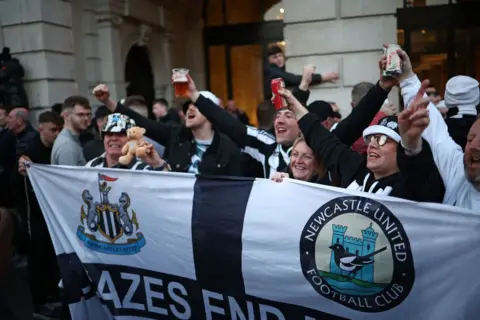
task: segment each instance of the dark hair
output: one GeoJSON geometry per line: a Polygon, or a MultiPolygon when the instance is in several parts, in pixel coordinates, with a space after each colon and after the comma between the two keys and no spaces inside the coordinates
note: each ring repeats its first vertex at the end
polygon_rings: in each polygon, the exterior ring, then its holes
{"type": "Polygon", "coordinates": [[[155,99],[153,102],[153,106],[155,104],[160,104],[166,106],[168,108],[169,105],[167,100],[163,98],[157,98],[159,99],[155,99]]]}
{"type": "Polygon", "coordinates": [[[334,118],[342,119],[342,115],[338,112],[334,112],[334,118]]]}
{"type": "Polygon", "coordinates": [[[41,113],[38,118],[38,121],[40,124],[45,123],[52,123],[58,126],[63,126],[64,122],[62,117],[57,113],[53,111],[46,111],[42,113],[41,113]]]}
{"type": "Polygon", "coordinates": [[[146,107],[147,106],[146,101],[144,97],[140,95],[133,95],[126,98],[123,104],[123,106],[129,108],[134,105],[141,105],[146,107]]]}
{"type": "Polygon", "coordinates": [[[67,97],[63,103],[62,110],[63,111],[67,109],[72,109],[77,105],[79,105],[86,109],[91,109],[90,104],[88,99],[82,96],[78,96],[74,95],[74,96],[67,97]]]}
{"type": "Polygon", "coordinates": [[[274,121],[274,120],[276,113],[275,109],[272,103],[268,101],[267,101],[260,103],[257,107],[257,113],[258,127],[262,129],[266,129],[271,127],[274,121]]]}
{"type": "Polygon", "coordinates": [[[63,105],[62,103],[56,103],[52,105],[51,109],[54,113],[55,112],[60,115],[62,111],[63,105]]]}
{"type": "Polygon", "coordinates": [[[100,105],[95,111],[95,118],[98,119],[102,119],[107,116],[111,114],[110,110],[104,105],[100,105]]]}
{"type": "Polygon", "coordinates": [[[369,90],[375,86],[375,85],[369,82],[361,82],[356,84],[353,88],[351,92],[351,98],[353,106],[356,106],[361,100],[368,92],[369,90]]]}
{"type": "Polygon", "coordinates": [[[267,51],[268,56],[274,55],[280,53],[284,54],[283,53],[283,52],[282,48],[277,45],[273,45],[269,47],[267,51]]]}

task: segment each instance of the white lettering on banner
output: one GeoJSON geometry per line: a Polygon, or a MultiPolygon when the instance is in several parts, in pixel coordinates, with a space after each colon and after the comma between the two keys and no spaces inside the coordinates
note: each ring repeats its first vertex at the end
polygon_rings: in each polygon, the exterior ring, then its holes
{"type": "Polygon", "coordinates": [[[172,300],[182,306],[186,310],[183,313],[179,311],[175,305],[171,304],[169,306],[173,314],[179,319],[185,320],[190,318],[192,313],[191,308],[187,301],[175,292],[176,290],[180,291],[181,295],[188,296],[187,291],[184,286],[179,283],[175,282],[170,282],[168,285],[168,293],[172,300]]]}
{"type": "Polygon", "coordinates": [[[223,296],[219,293],[213,292],[206,290],[202,290],[203,300],[205,309],[206,317],[207,320],[212,320],[213,318],[213,313],[222,314],[220,315],[225,315],[225,310],[222,308],[215,306],[214,306],[210,303],[210,299],[223,300],[223,296]]]}
{"type": "Polygon", "coordinates": [[[99,279],[98,287],[97,291],[99,292],[103,300],[112,301],[116,309],[124,308],[123,307],[117,294],[117,291],[114,284],[109,272],[107,271],[102,271],[100,281],[99,279]],[[108,289],[108,292],[105,292],[105,289],[108,289]]]}
{"type": "Polygon", "coordinates": [[[163,286],[163,281],[160,279],[153,278],[149,277],[144,277],[144,281],[148,311],[155,313],[164,315],[168,315],[168,311],[166,309],[154,306],[153,303],[153,298],[158,298],[156,299],[164,300],[164,294],[160,292],[153,291],[151,287],[151,285],[163,286]]]}
{"type": "Polygon", "coordinates": [[[278,309],[274,307],[261,304],[259,305],[260,309],[260,319],[263,320],[268,320],[273,319],[268,317],[269,314],[274,315],[275,315],[278,320],[285,320],[285,318],[283,314],[278,309]]]}
{"type": "MultiPolygon", "coordinates": [[[[112,301],[115,309],[130,309],[143,311],[147,310],[152,313],[165,315],[169,315],[169,310],[154,305],[154,299],[165,300],[165,296],[162,292],[154,291],[151,286],[163,287],[163,282],[161,279],[144,276],[143,277],[137,274],[120,272],[121,279],[130,281],[128,289],[123,299],[123,304],[119,296],[113,280],[109,272],[105,270],[101,272],[97,290],[104,301],[112,301]],[[144,290],[146,299],[145,303],[133,302],[133,296],[138,292],[142,279],[144,284],[144,290]]],[[[177,282],[171,282],[167,283],[167,291],[170,298],[184,308],[184,312],[180,311],[178,307],[173,304],[168,305],[171,312],[177,319],[190,319],[191,315],[191,308],[187,301],[183,298],[187,296],[187,291],[183,285],[177,282]]]]}
{"type": "Polygon", "coordinates": [[[145,310],[145,306],[143,304],[132,302],[132,299],[140,283],[141,279],[139,275],[133,274],[125,273],[121,272],[121,278],[127,280],[131,280],[132,282],[130,285],[128,290],[123,300],[123,308],[128,308],[138,310],[145,310]]]}
{"type": "Polygon", "coordinates": [[[405,299],[412,287],[414,276],[413,260],[407,236],[399,220],[386,206],[372,199],[356,196],[334,198],[315,211],[306,223],[302,233],[300,250],[303,274],[318,294],[355,310],[366,312],[376,312],[390,309],[399,304],[405,299]],[[349,234],[356,231],[362,233],[362,239],[353,237],[349,234]],[[316,259],[317,254],[323,259],[319,266],[316,259]],[[348,259],[356,262],[349,265],[348,259]]]}
{"type": "Polygon", "coordinates": [[[248,313],[248,319],[245,315],[241,309],[237,301],[232,297],[228,297],[229,306],[231,314],[231,319],[234,320],[247,320],[254,319],[255,316],[253,303],[249,301],[246,301],[248,313]]]}

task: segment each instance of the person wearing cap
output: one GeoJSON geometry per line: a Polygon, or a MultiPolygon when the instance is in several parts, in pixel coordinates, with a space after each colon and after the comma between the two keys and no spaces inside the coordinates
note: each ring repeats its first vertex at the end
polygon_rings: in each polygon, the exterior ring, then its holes
{"type": "Polygon", "coordinates": [[[471,77],[460,75],[452,78],[447,82],[445,92],[444,102],[448,110],[445,116],[445,120],[451,137],[464,150],[467,143],[467,136],[470,129],[477,118],[477,111],[476,107],[480,102],[479,82],[471,77]]]}
{"type": "Polygon", "coordinates": [[[98,157],[104,153],[104,145],[102,137],[102,129],[106,121],[109,114],[111,113],[106,106],[103,105],[98,107],[95,111],[94,116],[94,121],[92,121],[95,125],[95,137],[92,141],[87,142],[83,148],[84,155],[87,162],[94,158],[98,157]]]}
{"type": "Polygon", "coordinates": [[[307,109],[312,113],[316,115],[318,119],[327,129],[331,130],[333,125],[336,123],[335,119],[337,115],[331,106],[331,104],[325,101],[321,100],[317,100],[310,103],[307,107],[307,109]]]}
{"type": "MultiPolygon", "coordinates": [[[[266,100],[270,100],[272,95],[271,90],[271,80],[277,78],[281,78],[284,80],[286,87],[298,87],[302,80],[302,76],[287,72],[285,69],[285,56],[283,51],[278,45],[273,45],[268,48],[268,65],[265,70],[264,80],[265,78],[264,89],[266,100]]],[[[336,72],[329,72],[322,74],[313,74],[311,84],[314,85],[335,81],[339,78],[339,74],[336,72]]]]}
{"type": "MultiPolygon", "coordinates": [[[[401,139],[398,130],[398,124],[396,116],[388,116],[380,120],[378,125],[370,126],[363,131],[363,137],[368,147],[366,157],[350,149],[350,146],[344,144],[331,132],[322,125],[314,114],[308,112],[288,90],[278,92],[286,98],[297,116],[299,126],[308,144],[315,154],[332,173],[340,178],[340,187],[352,190],[403,198],[416,201],[420,199],[424,201],[441,202],[443,198],[441,178],[436,167],[433,162],[430,149],[426,147],[416,156],[407,156],[396,152],[401,139]],[[410,182],[412,177],[428,181],[433,187],[427,190],[423,190],[412,187],[410,182]],[[427,169],[421,172],[412,172],[410,168],[412,164],[422,163],[422,167],[427,169]]],[[[368,93],[363,99],[368,98],[368,93]]]]}
{"type": "MultiPolygon", "coordinates": [[[[214,129],[211,124],[193,104],[184,104],[184,111],[186,116],[185,125],[167,125],[147,118],[130,109],[125,107],[120,103],[116,103],[110,96],[107,86],[102,84],[93,89],[93,94],[113,112],[124,114],[130,117],[140,126],[146,129],[146,135],[165,147],[164,158],[169,164],[172,171],[199,174],[230,176],[242,176],[244,171],[243,164],[243,158],[239,149],[228,137],[214,129]]],[[[202,95],[214,103],[219,104],[218,97],[207,91],[202,91],[202,95]]]]}
{"type": "MultiPolygon", "coordinates": [[[[263,173],[262,178],[272,178],[276,172],[287,172],[290,162],[291,148],[296,139],[300,136],[300,132],[295,114],[290,108],[277,109],[274,121],[274,136],[265,130],[245,125],[232,117],[225,111],[198,94],[193,80],[189,77],[189,95],[199,109],[218,130],[228,135],[246,155],[262,165],[263,173]]],[[[377,114],[391,89],[397,83],[381,77],[368,93],[367,97],[343,121],[339,122],[333,132],[343,144],[350,145],[360,137],[364,129],[369,125],[373,118],[377,114]]],[[[302,77],[302,83],[293,93],[302,104],[308,100],[309,93],[308,89],[312,78],[312,70],[307,70],[302,77]]],[[[379,74],[382,75],[382,66],[386,64],[386,58],[382,57],[379,61],[379,74]]],[[[327,111],[329,115],[333,115],[331,107],[327,102],[328,107],[327,111]]]]}
{"type": "Polygon", "coordinates": [[[128,142],[127,130],[136,126],[135,122],[129,117],[125,115],[117,113],[113,113],[108,116],[101,131],[105,150],[104,154],[89,161],[85,166],[88,167],[101,167],[116,168],[134,170],[146,170],[169,171],[169,165],[162,159],[160,157],[151,144],[146,143],[144,144],[148,149],[146,157],[141,160],[137,159],[133,159],[131,163],[125,166],[119,163],[119,158],[123,155],[122,150],[123,146],[128,142]]]}
{"type": "MultiPolygon", "coordinates": [[[[443,203],[472,211],[476,213],[480,213],[480,121],[477,117],[467,134],[467,140],[464,151],[453,139],[449,132],[449,128],[435,105],[431,103],[428,106],[430,124],[415,137],[411,138],[412,142],[406,147],[417,151],[422,148],[418,143],[420,137],[426,140],[431,148],[434,161],[440,173],[446,188],[443,203]]],[[[400,84],[401,92],[406,108],[410,108],[421,100],[428,97],[425,92],[429,84],[428,80],[421,82],[413,70],[410,59],[403,50],[399,55],[402,57],[404,69],[409,71],[408,76],[403,78],[400,84]]],[[[469,107],[477,102],[478,84],[471,80],[462,83],[466,90],[462,90],[460,86],[450,84],[450,93],[468,92],[451,100],[450,103],[459,106],[468,106],[462,109],[465,115],[467,110],[472,111],[469,107]]],[[[418,184],[423,184],[424,188],[428,186],[419,179],[418,184]]]]}

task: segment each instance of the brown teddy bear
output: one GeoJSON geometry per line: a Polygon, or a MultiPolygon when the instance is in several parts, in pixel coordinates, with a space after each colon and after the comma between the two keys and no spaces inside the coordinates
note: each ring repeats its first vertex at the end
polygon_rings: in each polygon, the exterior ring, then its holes
{"type": "Polygon", "coordinates": [[[143,158],[147,154],[147,150],[146,146],[139,146],[144,141],[143,137],[146,131],[144,128],[139,127],[135,126],[127,129],[127,136],[129,140],[122,148],[122,154],[124,155],[119,158],[119,163],[126,166],[132,162],[136,158],[143,158]]]}

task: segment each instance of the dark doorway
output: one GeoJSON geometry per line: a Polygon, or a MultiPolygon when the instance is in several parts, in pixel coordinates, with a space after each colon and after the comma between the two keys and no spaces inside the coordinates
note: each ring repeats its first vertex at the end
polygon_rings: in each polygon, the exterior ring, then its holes
{"type": "Polygon", "coordinates": [[[144,46],[133,45],[129,51],[126,59],[125,74],[125,80],[128,84],[127,89],[127,96],[136,95],[140,95],[144,97],[146,101],[150,116],[152,116],[151,106],[154,99],[154,79],[148,49],[144,46]]]}
{"type": "Polygon", "coordinates": [[[465,75],[480,79],[480,21],[477,16],[480,11],[480,1],[458,1],[454,3],[450,0],[450,4],[426,6],[418,1],[413,1],[413,7],[409,7],[407,0],[405,8],[397,9],[398,42],[403,46],[411,58],[414,71],[423,79],[430,79],[432,85],[443,95],[446,83],[450,77],[457,75],[465,75]]]}

